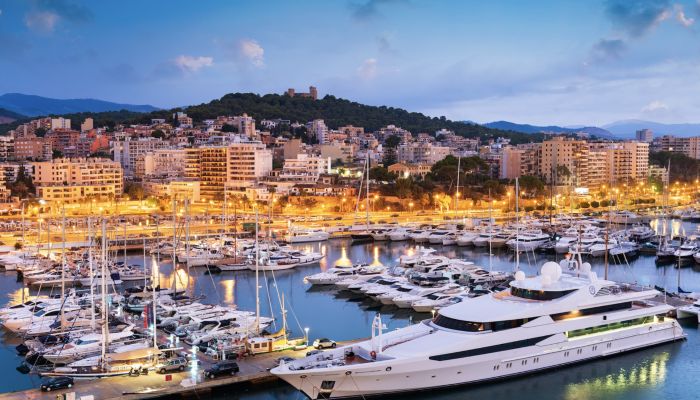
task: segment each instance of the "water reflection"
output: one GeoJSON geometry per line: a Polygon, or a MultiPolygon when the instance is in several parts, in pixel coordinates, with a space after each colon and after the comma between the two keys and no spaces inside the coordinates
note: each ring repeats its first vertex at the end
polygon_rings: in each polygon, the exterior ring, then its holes
{"type": "Polygon", "coordinates": [[[634,365],[630,369],[621,368],[611,373],[593,378],[584,380],[583,382],[570,384],[566,386],[564,398],[573,400],[582,399],[591,399],[605,397],[616,396],[621,393],[633,390],[646,389],[663,384],[667,377],[667,366],[670,356],[668,352],[664,352],[655,354],[648,359],[634,365]]]}

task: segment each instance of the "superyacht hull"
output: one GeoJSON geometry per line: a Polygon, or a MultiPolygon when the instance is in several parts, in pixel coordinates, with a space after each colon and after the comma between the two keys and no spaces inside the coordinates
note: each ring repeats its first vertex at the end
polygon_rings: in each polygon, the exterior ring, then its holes
{"type": "Polygon", "coordinates": [[[461,358],[445,361],[435,361],[425,356],[381,361],[372,361],[343,366],[332,366],[316,370],[294,371],[276,369],[272,372],[312,399],[327,398],[335,399],[358,398],[427,390],[507,379],[521,375],[536,373],[573,364],[590,361],[669,342],[684,339],[685,335],[679,325],[673,320],[652,327],[642,326],[633,331],[628,330],[544,345],[535,345],[514,350],[461,358]]]}

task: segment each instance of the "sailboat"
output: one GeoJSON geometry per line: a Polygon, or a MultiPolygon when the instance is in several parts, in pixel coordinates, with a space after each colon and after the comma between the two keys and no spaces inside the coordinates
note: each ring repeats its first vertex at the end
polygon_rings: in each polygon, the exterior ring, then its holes
{"type": "MultiPolygon", "coordinates": [[[[139,370],[154,365],[158,361],[158,357],[162,352],[156,345],[156,335],[152,344],[145,342],[138,342],[117,347],[111,351],[107,352],[110,341],[109,322],[110,309],[107,297],[107,282],[103,279],[101,283],[102,308],[101,334],[102,338],[100,355],[85,358],[71,363],[64,367],[58,367],[46,372],[42,372],[41,376],[67,376],[75,378],[97,378],[126,375],[135,370],[139,370]]],[[[106,221],[102,220],[102,246],[101,269],[102,274],[106,274],[107,256],[106,221]]]]}
{"type": "MultiPolygon", "coordinates": [[[[363,177],[366,182],[366,202],[365,206],[366,222],[365,230],[352,233],[351,236],[353,243],[357,243],[373,241],[374,238],[370,229],[369,202],[369,175],[370,165],[369,150],[367,156],[364,167],[363,177]]],[[[362,180],[360,183],[360,190],[358,193],[358,200],[357,204],[359,207],[359,194],[361,193],[362,185],[362,180]]]]}

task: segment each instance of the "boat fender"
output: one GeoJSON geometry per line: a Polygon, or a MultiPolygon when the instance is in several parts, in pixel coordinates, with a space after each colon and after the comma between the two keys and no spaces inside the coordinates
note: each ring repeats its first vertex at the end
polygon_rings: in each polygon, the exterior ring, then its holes
{"type": "Polygon", "coordinates": [[[386,370],[388,372],[392,370],[392,367],[386,367],[385,371],[386,370]]]}
{"type": "Polygon", "coordinates": [[[371,351],[370,354],[370,355],[372,359],[376,359],[376,357],[377,353],[375,351],[371,351]]]}
{"type": "Polygon", "coordinates": [[[351,375],[352,372],[351,371],[347,371],[346,370],[345,375],[351,375]]]}

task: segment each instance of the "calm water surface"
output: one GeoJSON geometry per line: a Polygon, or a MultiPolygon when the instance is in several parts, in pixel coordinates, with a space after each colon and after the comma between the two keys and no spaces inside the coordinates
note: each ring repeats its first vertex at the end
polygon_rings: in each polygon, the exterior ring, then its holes
{"type": "MultiPolygon", "coordinates": [[[[403,399],[419,399],[426,398],[446,400],[469,399],[481,400],[544,399],[698,399],[700,393],[695,384],[700,372],[700,337],[696,323],[683,323],[689,340],[657,347],[612,358],[502,382],[399,397],[403,399]]],[[[336,263],[379,262],[392,266],[400,255],[416,252],[416,246],[407,242],[353,245],[347,240],[333,240],[325,243],[296,246],[300,248],[322,252],[326,257],[319,265],[299,268],[287,271],[261,273],[261,312],[266,315],[274,315],[280,321],[280,297],[284,294],[292,336],[303,336],[303,329],[308,326],[310,341],[320,336],[342,340],[369,337],[371,320],[378,311],[389,329],[399,328],[431,316],[385,306],[380,307],[337,290],[312,288],[303,282],[303,277],[331,267],[336,263]]],[[[255,310],[255,274],[251,271],[234,272],[210,275],[202,268],[193,269],[189,276],[182,270],[175,276],[168,261],[157,263],[161,286],[172,285],[174,278],[180,288],[189,281],[197,295],[206,295],[204,302],[237,305],[239,309],[255,310]]],[[[609,279],[666,287],[675,290],[679,270],[671,266],[657,267],[652,256],[642,255],[628,265],[610,265],[609,279]]],[[[13,349],[19,341],[0,329],[0,392],[38,387],[40,379],[32,375],[21,375],[14,369],[21,361],[13,349]]],[[[506,250],[497,252],[490,258],[486,250],[465,249],[454,246],[432,246],[438,254],[470,260],[483,267],[512,272],[515,261],[513,255],[506,250]]],[[[282,383],[261,388],[239,389],[233,395],[230,390],[213,394],[215,399],[267,400],[272,399],[301,399],[305,397],[282,383]]],[[[680,269],[681,288],[691,291],[700,291],[700,268],[694,265],[680,269]]],[[[0,274],[0,291],[10,301],[21,294],[21,283],[16,282],[14,273],[0,274]]],[[[521,267],[527,274],[535,274],[544,261],[557,260],[557,256],[521,255],[521,267]]],[[[695,231],[695,225],[675,222],[667,229],[690,233],[695,231]]],[[[602,278],[604,268],[601,260],[593,260],[593,268],[602,278]]],[[[129,263],[143,264],[143,255],[131,253],[129,263]]],[[[146,263],[156,263],[153,258],[147,256],[146,263]]]]}

